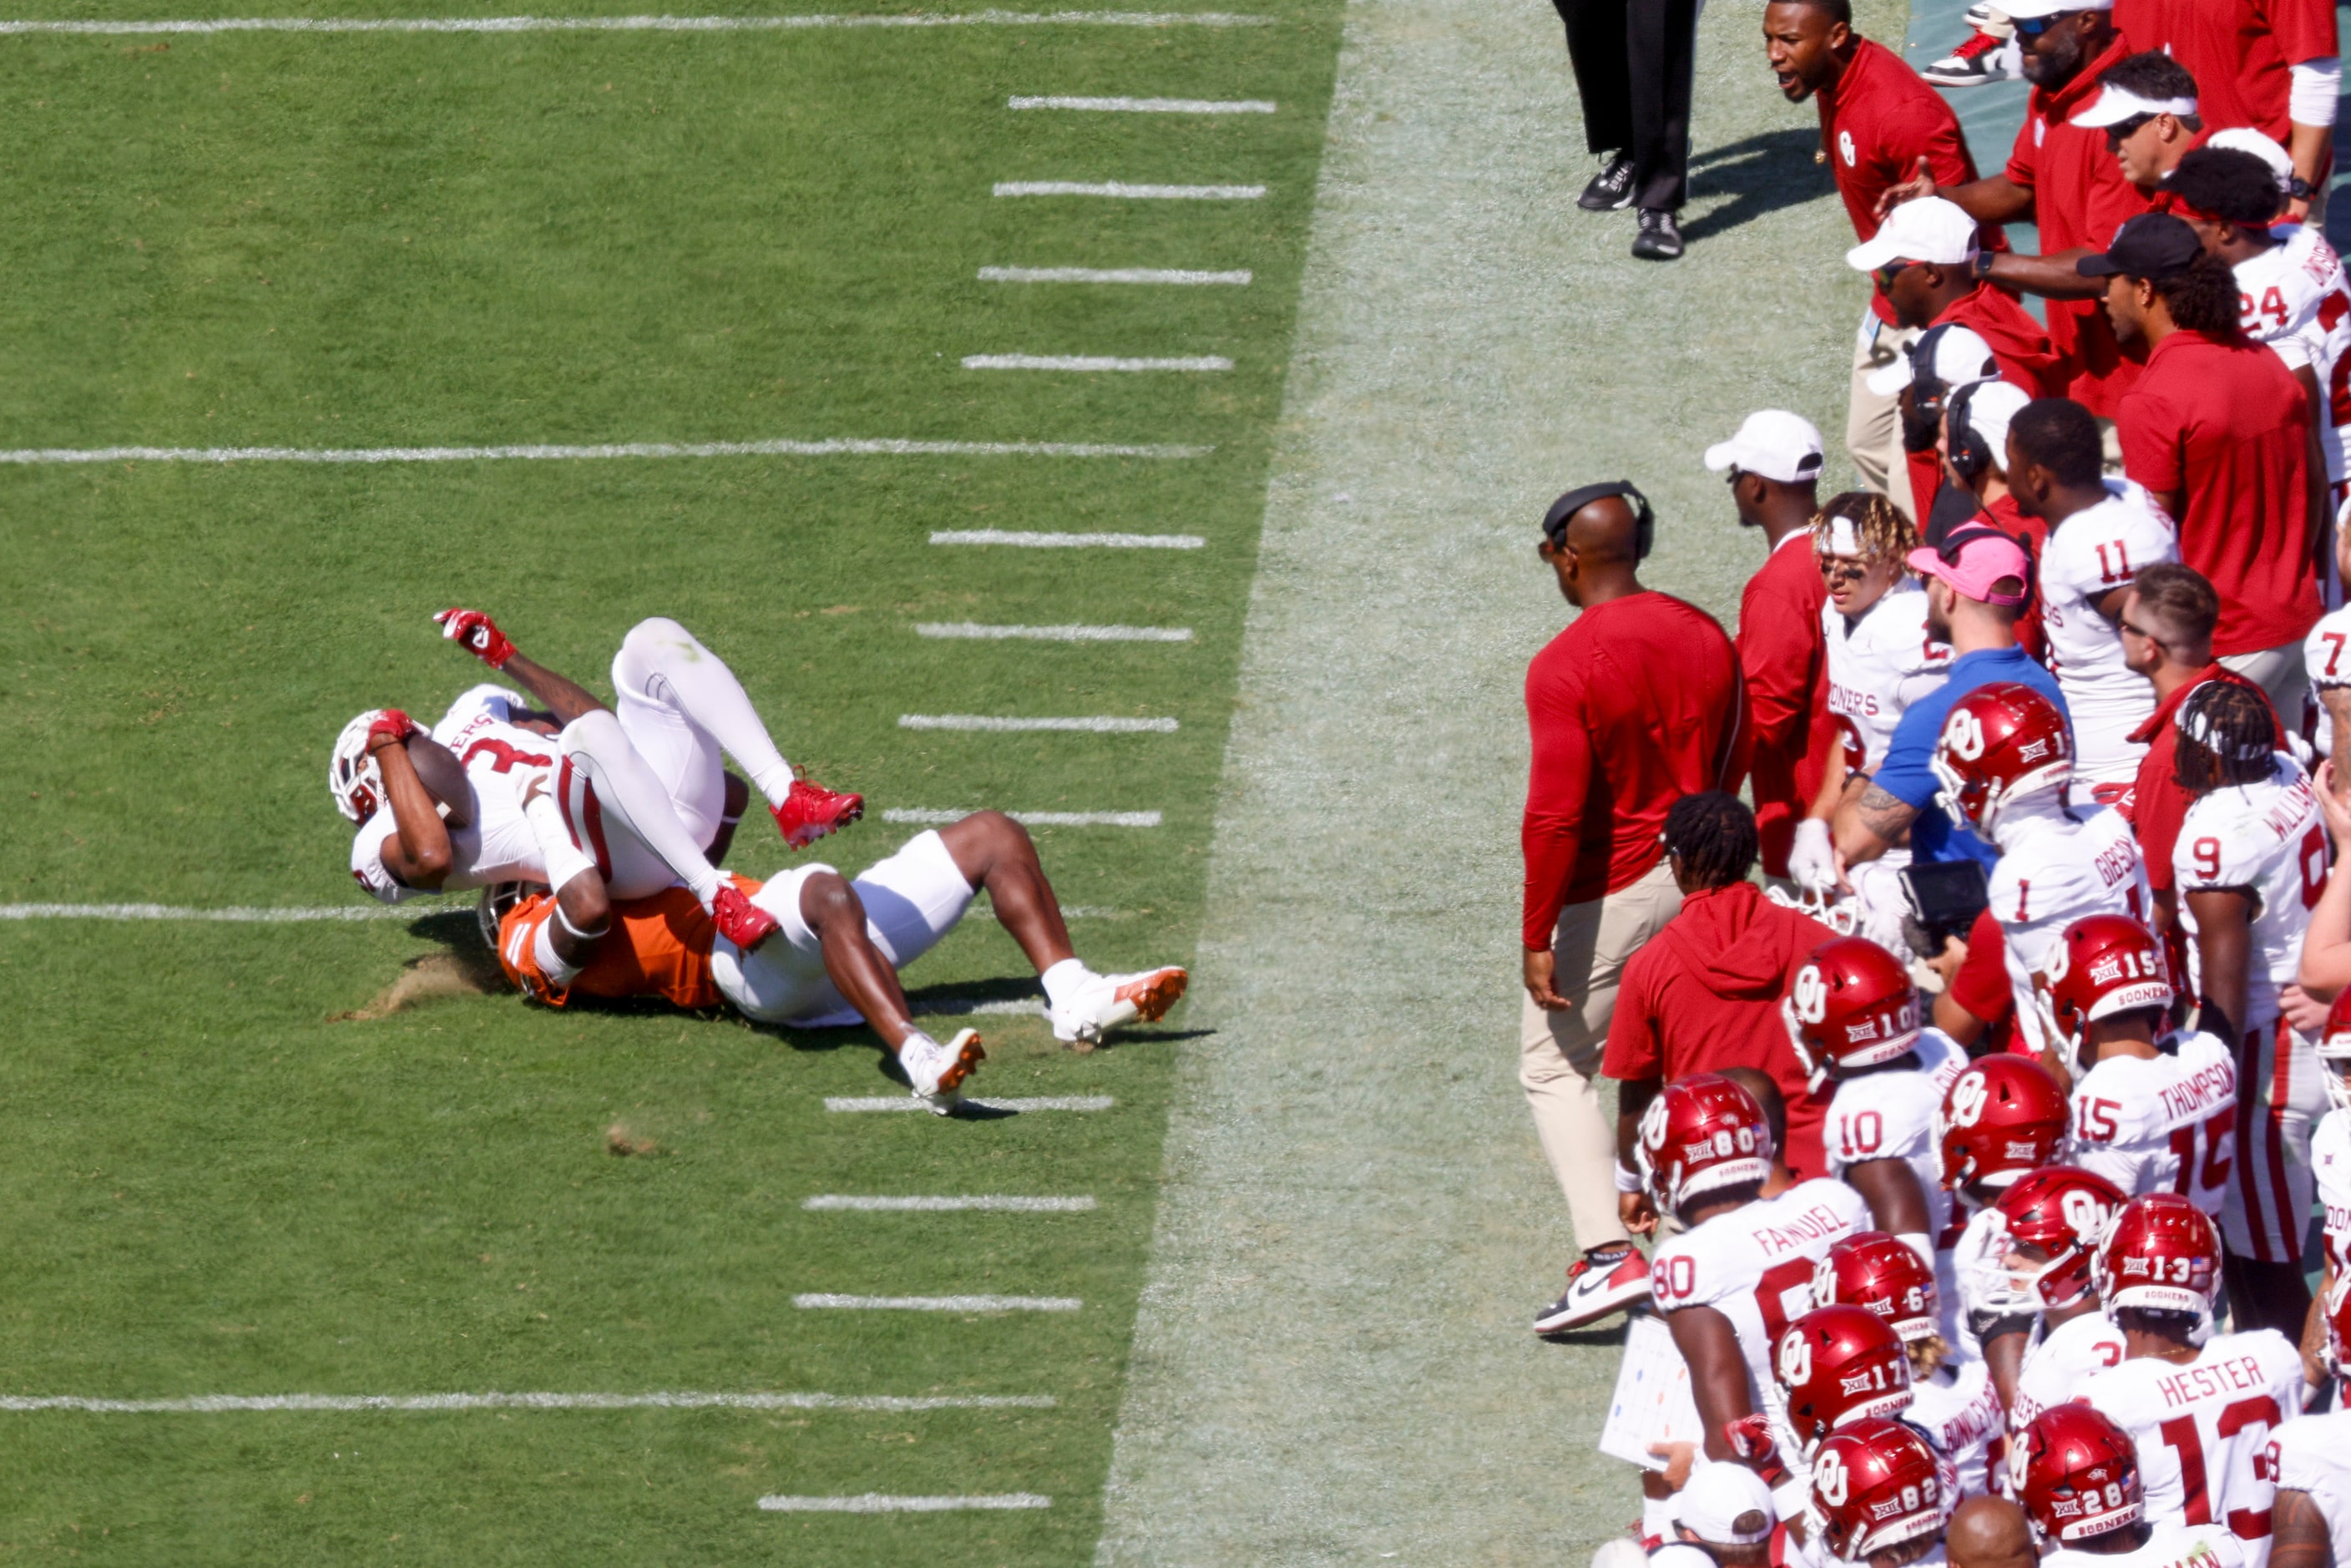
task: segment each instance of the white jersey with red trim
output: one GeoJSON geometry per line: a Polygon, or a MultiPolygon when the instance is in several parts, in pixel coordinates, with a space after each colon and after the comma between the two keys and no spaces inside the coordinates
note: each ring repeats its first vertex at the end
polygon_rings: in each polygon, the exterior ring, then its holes
{"type": "Polygon", "coordinates": [[[2161,1191],[2188,1197],[2209,1213],[2217,1214],[2226,1195],[2233,1158],[2237,1091],[2234,1058],[2220,1039],[2199,1030],[2170,1035],[2152,1060],[2116,1055],[2100,1061],[2075,1082],[2065,1160],[2112,1181],[2128,1198],[2161,1191]]]}
{"type": "Polygon", "coordinates": [[[1841,1181],[1817,1177],[1799,1184],[1774,1199],[1754,1201],[1659,1243],[1650,1261],[1653,1302],[1661,1313],[1706,1305],[1719,1311],[1731,1323],[1747,1367],[1750,1408],[1768,1415],[1782,1457],[1793,1465],[1800,1449],[1786,1417],[1783,1395],[1771,1370],[1775,1343],[1786,1325],[1812,1309],[1812,1270],[1836,1241],[1871,1223],[1861,1196],[1841,1181]]]}
{"type": "Polygon", "coordinates": [[[1926,1433],[1937,1449],[1951,1465],[1960,1498],[1989,1491],[1988,1460],[1991,1445],[2004,1435],[2006,1418],[1985,1362],[1978,1360],[1948,1364],[1925,1381],[1914,1383],[1912,1403],[1902,1417],[1926,1433]]]}
{"type": "Polygon", "coordinates": [[[2001,858],[1988,879],[1989,909],[2003,932],[2005,966],[2011,981],[2019,1028],[2036,1052],[2045,1043],[2031,977],[2043,967],[2050,946],[2071,922],[2093,914],[2113,913],[2145,920],[2153,902],[2138,848],[2127,821],[2108,807],[2077,805],[2069,814],[2049,810],[2001,827],[2001,858]]]}
{"type": "Polygon", "coordinates": [[[2317,694],[2330,688],[2351,687],[2351,603],[2325,614],[2306,635],[2304,649],[2305,668],[2312,685],[2312,704],[2317,714],[2317,727],[2314,742],[2316,756],[2323,758],[2332,756],[2332,716],[2317,694]]]}
{"type": "Polygon", "coordinates": [[[2233,267],[2240,294],[2241,323],[2249,340],[2268,344],[2291,371],[2308,366],[2335,408],[2320,432],[2333,481],[2345,477],[2341,426],[2351,422],[2345,393],[2346,347],[2351,347],[2351,295],[2336,252],[2314,225],[2282,225],[2270,231],[2279,243],[2233,267]]]}
{"type": "MultiPolygon", "coordinates": [[[[531,779],[548,782],[560,754],[558,741],[508,723],[512,708],[525,706],[523,698],[498,686],[472,687],[456,700],[433,729],[432,737],[456,755],[473,791],[471,827],[450,831],[451,869],[438,892],[465,891],[508,881],[548,881],[546,854],[523,811],[523,797],[531,779]]],[[[383,864],[382,844],[398,831],[388,803],[363,823],[354,837],[350,869],[359,883],[380,901],[394,904],[421,893],[398,882],[383,864]]]]}
{"type": "Polygon", "coordinates": [[[2045,1320],[2036,1328],[2021,1364],[2010,1415],[2010,1430],[2021,1431],[2046,1410],[2078,1399],[2088,1378],[2122,1363],[2126,1347],[2120,1330],[2095,1307],[2051,1329],[2045,1320]]]}
{"type": "Polygon", "coordinates": [[[2105,479],[2107,499],[2068,517],[2052,529],[2042,549],[2036,570],[2050,666],[2064,692],[2076,742],[2074,778],[2091,783],[2130,783],[2147,747],[2126,737],[2153,714],[2156,698],[2151,684],[2125,666],[2119,628],[2097,608],[2106,597],[2127,586],[2144,567],[2179,559],[2175,525],[2140,486],[2126,480],[2105,479]]]}
{"type": "Polygon", "coordinates": [[[2295,980],[2311,909],[2323,893],[2328,873],[2329,841],[2321,808],[2308,777],[2293,756],[2273,753],[2272,775],[2259,783],[2219,789],[2194,800],[2183,819],[2173,854],[2180,917],[2188,935],[2191,973],[2200,995],[2200,957],[2189,894],[2218,889],[2250,889],[2259,903],[2252,920],[2245,1025],[2255,1026],[2278,1016],[2280,988],[2295,980]]]}
{"type": "MultiPolygon", "coordinates": [[[[2338,1273],[2351,1272],[2351,1113],[2331,1109],[2317,1125],[2312,1138],[2312,1167],[2318,1198],[2323,1207],[2325,1246],[2338,1273]]],[[[2332,1071],[2322,1060],[2320,1071],[2332,1071]]]]}
{"type": "Polygon", "coordinates": [[[1922,1030],[1913,1053],[1916,1066],[1875,1070],[1838,1081],[1822,1129],[1827,1175],[1842,1181],[1852,1166],[1881,1159],[1901,1159],[1909,1165],[1925,1196],[1929,1218],[1926,1234],[1937,1242],[1936,1264],[1944,1338],[1953,1345],[1959,1307],[1947,1235],[1951,1229],[1953,1198],[1940,1182],[1939,1148],[1935,1124],[1946,1092],[1969,1062],[1967,1052],[1948,1036],[1930,1027],[1922,1030]]]}
{"type": "Polygon", "coordinates": [[[2333,1562],[2340,1568],[2351,1564],[2351,1411],[2338,1410],[2327,1414],[2290,1418],[2272,1437],[2267,1465],[2278,1489],[2303,1492],[2311,1497],[2329,1526],[2333,1562]]]}
{"type": "Polygon", "coordinates": [[[2266,1564],[2270,1542],[2270,1515],[2274,1490],[2266,1458],[2270,1437],[2301,1409],[2304,1368],[2297,1347],[2275,1329],[2214,1336],[2189,1362],[2177,1364],[2155,1357],[2130,1359],[2085,1381],[2082,1399],[2123,1427],[2135,1441],[2149,1518],[2158,1521],[2225,1527],[2235,1533],[2252,1568],[2266,1564]]]}
{"type": "Polygon", "coordinates": [[[2095,1552],[2063,1546],[2041,1559],[2041,1568],[2244,1568],[2246,1558],[2241,1544],[2226,1529],[2189,1527],[2170,1522],[2156,1522],[2147,1544],[2135,1550],[2116,1553],[2095,1552]]]}
{"type": "Polygon", "coordinates": [[[1823,611],[1830,709],[1844,740],[1845,765],[1855,770],[1873,770],[1881,763],[1900,716],[1913,702],[1942,685],[1953,654],[1949,646],[1928,636],[1926,595],[1916,581],[1905,577],[1858,616],[1847,617],[1831,601],[1823,611]]]}

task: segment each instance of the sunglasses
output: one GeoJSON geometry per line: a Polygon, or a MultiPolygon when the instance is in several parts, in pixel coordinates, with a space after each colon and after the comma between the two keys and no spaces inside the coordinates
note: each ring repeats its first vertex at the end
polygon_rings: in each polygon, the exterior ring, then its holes
{"type": "Polygon", "coordinates": [[[2049,29],[2078,14],[2074,12],[2066,12],[2042,17],[2020,18],[2012,20],[2015,32],[2020,37],[2030,38],[2037,37],[2049,29]]]}
{"type": "Polygon", "coordinates": [[[1880,293],[1889,292],[1896,277],[1904,271],[1918,264],[1909,260],[1896,260],[1874,269],[1872,274],[1880,293]]]}

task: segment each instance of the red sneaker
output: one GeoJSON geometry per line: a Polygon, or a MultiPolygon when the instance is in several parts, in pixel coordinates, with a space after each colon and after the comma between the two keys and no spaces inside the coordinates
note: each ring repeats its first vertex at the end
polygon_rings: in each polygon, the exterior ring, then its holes
{"type": "Polygon", "coordinates": [[[752,950],[779,929],[778,923],[769,913],[756,904],[733,883],[722,883],[715,898],[711,914],[720,935],[744,951],[752,950]]]}
{"type": "Polygon", "coordinates": [[[770,810],[788,846],[796,850],[805,848],[825,836],[861,820],[862,812],[862,795],[837,793],[803,780],[794,779],[785,802],[770,810]]]}

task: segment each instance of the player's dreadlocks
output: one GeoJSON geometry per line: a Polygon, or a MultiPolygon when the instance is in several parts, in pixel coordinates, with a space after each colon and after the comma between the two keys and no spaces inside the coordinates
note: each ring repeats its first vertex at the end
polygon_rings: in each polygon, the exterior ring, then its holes
{"type": "Polygon", "coordinates": [[[1736,796],[1721,791],[1708,791],[1683,797],[1669,809],[1664,831],[1665,848],[1680,861],[1683,873],[1700,890],[1725,887],[1746,879],[1758,858],[1758,831],[1752,812],[1736,796]]]}
{"type": "Polygon", "coordinates": [[[1885,496],[1867,490],[1838,494],[1820,507],[1810,527],[1815,555],[1856,553],[1868,562],[1904,559],[1918,544],[1915,529],[1907,517],[1885,496]],[[1841,544],[1857,547],[1848,550],[1836,548],[1841,544]]]}
{"type": "Polygon", "coordinates": [[[2177,750],[2175,781],[2190,794],[2199,796],[2225,787],[2258,782],[2270,777],[2276,727],[2261,694],[2231,681],[2210,680],[2194,689],[2181,706],[2177,722],[2180,738],[2177,750]]]}

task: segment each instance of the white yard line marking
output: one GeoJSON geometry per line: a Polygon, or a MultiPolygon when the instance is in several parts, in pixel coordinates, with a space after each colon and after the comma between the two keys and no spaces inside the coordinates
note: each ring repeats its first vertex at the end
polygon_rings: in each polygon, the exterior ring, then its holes
{"type": "Polygon", "coordinates": [[[1096,1199],[1091,1196],[1065,1197],[973,1196],[967,1197],[894,1197],[843,1195],[823,1195],[808,1197],[803,1203],[804,1209],[872,1212],[1009,1211],[1014,1212],[1089,1212],[1097,1209],[1096,1199]]]}
{"type": "MultiPolygon", "coordinates": [[[[1162,824],[1162,813],[1156,810],[1139,811],[1008,811],[1005,814],[1024,824],[1080,827],[1106,826],[1132,828],[1155,828],[1162,824]]],[[[884,810],[882,819],[888,823],[939,825],[953,822],[971,814],[969,810],[898,808],[884,810]]]]}
{"type": "Polygon", "coordinates": [[[636,1394],[527,1392],[402,1396],[334,1396],[329,1395],[214,1396],[144,1400],[55,1396],[0,1396],[0,1412],[66,1411],[101,1414],[213,1414],[266,1412],[439,1412],[497,1409],[601,1410],[651,1408],[914,1412],[947,1409],[1052,1408],[1057,1401],[1050,1396],[892,1396],[795,1393],[661,1392],[636,1394]]]}
{"type": "Polygon", "coordinates": [[[1180,722],[1173,717],[1086,716],[1082,717],[1022,717],[969,715],[902,715],[898,726],[906,729],[1000,732],[1055,731],[1099,733],[1175,733],[1180,722]]]}
{"type": "Polygon", "coordinates": [[[184,921],[268,924],[290,922],[342,921],[414,917],[440,912],[436,909],[360,904],[314,907],[272,906],[183,907],[150,904],[0,904],[0,920],[79,918],[120,921],[184,921]]]}
{"type": "MultiPolygon", "coordinates": [[[[946,998],[913,1002],[910,1009],[918,1016],[1026,1015],[1041,1016],[1044,1011],[1042,998],[997,999],[987,1000],[946,998]]],[[[1064,917],[1069,918],[1069,912],[1064,911],[1064,917]]]]}
{"type": "Polygon", "coordinates": [[[1189,643],[1194,637],[1190,628],[1172,628],[1075,624],[1051,625],[986,624],[967,622],[957,623],[916,623],[917,634],[928,638],[998,640],[1010,639],[1071,642],[1124,642],[1189,643]]]}
{"type": "Polygon", "coordinates": [[[734,16],[538,16],[411,18],[268,17],[114,21],[87,20],[0,20],[0,34],[79,34],[106,36],[256,32],[371,33],[509,33],[540,31],[606,31],[715,32],[850,28],[923,28],[975,26],[1095,26],[1158,28],[1190,26],[1218,28],[1266,25],[1271,17],[1237,14],[1079,11],[1036,13],[991,9],[964,14],[734,16]]]}
{"type": "Polygon", "coordinates": [[[1077,1298],[990,1295],[922,1296],[886,1297],[826,1293],[799,1293],[794,1297],[795,1307],[804,1310],[857,1310],[979,1312],[1076,1312],[1084,1304],[1077,1298]]]}
{"type": "Polygon", "coordinates": [[[346,448],[233,447],[194,448],[132,446],[0,450],[0,464],[36,465],[162,462],[215,464],[269,462],[333,464],[425,463],[515,460],[552,461],[643,458],[868,455],[967,456],[1023,455],[1081,457],[1194,458],[1214,451],[1207,445],[943,441],[885,439],[834,439],[812,441],[784,440],[689,444],[647,443],[591,445],[522,444],[517,445],[346,448]]]}
{"type": "Polygon", "coordinates": [[[1040,182],[997,182],[992,190],[996,197],[1053,196],[1083,196],[1127,199],[1177,200],[1252,200],[1263,198],[1268,189],[1263,185],[1188,185],[1044,181],[1040,182]]]}
{"type": "Polygon", "coordinates": [[[1205,547],[1205,537],[1181,534],[1095,533],[975,529],[934,531],[927,541],[934,546],[1009,546],[1024,548],[1098,548],[1197,549],[1205,547]]]}
{"type": "MultiPolygon", "coordinates": [[[[1047,1112],[1102,1112],[1113,1108],[1115,1100],[1110,1095],[1079,1095],[1066,1096],[1015,1097],[981,1100],[967,1099],[964,1103],[977,1109],[1022,1113],[1047,1112]]],[[[828,1113],[886,1113],[927,1110],[928,1106],[908,1095],[890,1096],[827,1096],[824,1103],[828,1113]]]]}
{"type": "Polygon", "coordinates": [[[1253,278],[1249,270],[1214,271],[1144,268],[1029,267],[989,266],[978,268],[978,280],[1022,283],[1076,283],[1194,286],[1248,286],[1253,278]]]}
{"type": "Polygon", "coordinates": [[[1217,100],[1117,97],[1013,96],[1007,99],[1009,110],[1051,110],[1122,112],[1169,113],[1205,115],[1245,113],[1274,114],[1278,104],[1271,100],[1217,100]]]}
{"type": "Polygon", "coordinates": [[[910,1496],[871,1493],[853,1496],[821,1497],[773,1495],[760,1498],[757,1504],[761,1511],[870,1513],[885,1512],[935,1512],[972,1510],[1024,1510],[1050,1508],[1050,1496],[1024,1493],[960,1496],[910,1496]]]}
{"type": "Polygon", "coordinates": [[[1147,358],[1062,355],[995,354],[965,356],[960,362],[966,370],[1050,371],[1088,372],[1218,372],[1232,370],[1234,361],[1223,356],[1147,358]]]}

